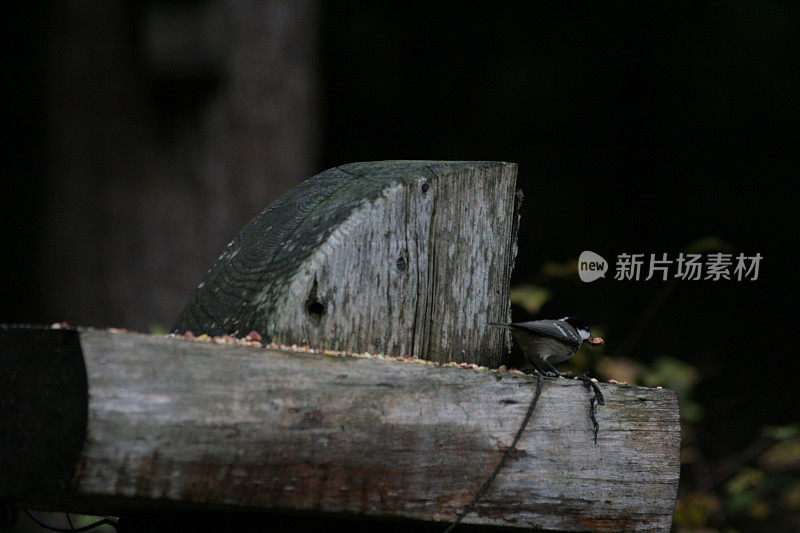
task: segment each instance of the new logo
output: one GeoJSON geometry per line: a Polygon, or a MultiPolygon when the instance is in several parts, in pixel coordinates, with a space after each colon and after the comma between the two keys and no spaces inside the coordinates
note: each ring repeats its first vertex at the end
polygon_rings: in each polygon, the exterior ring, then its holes
{"type": "Polygon", "coordinates": [[[598,254],[588,250],[581,253],[578,260],[578,272],[580,279],[584,282],[592,282],[604,276],[608,269],[608,264],[604,258],[598,254]]]}

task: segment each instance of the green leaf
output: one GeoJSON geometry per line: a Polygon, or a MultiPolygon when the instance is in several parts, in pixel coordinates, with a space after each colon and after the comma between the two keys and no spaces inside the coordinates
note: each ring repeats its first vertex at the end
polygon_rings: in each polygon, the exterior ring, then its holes
{"type": "Polygon", "coordinates": [[[764,479],[765,475],[763,471],[750,467],[744,467],[736,475],[727,482],[726,489],[729,495],[733,496],[737,496],[741,495],[752,488],[758,487],[764,479]]]}
{"type": "Polygon", "coordinates": [[[512,303],[519,305],[532,314],[538,314],[542,306],[550,299],[552,292],[548,289],[541,286],[530,284],[522,284],[512,288],[510,294],[510,299],[512,303]]]}
{"type": "Polygon", "coordinates": [[[707,524],[711,514],[719,508],[720,504],[716,497],[708,493],[697,493],[686,495],[680,498],[677,503],[674,514],[674,521],[676,525],[683,526],[702,526],[707,524]]]}
{"type": "Polygon", "coordinates": [[[705,236],[694,241],[686,245],[682,251],[686,253],[726,252],[733,252],[735,248],[729,243],[715,236],[705,236]]]}
{"type": "Polygon", "coordinates": [[[564,262],[548,261],[543,265],[541,271],[544,276],[550,278],[569,279],[578,278],[578,260],[575,258],[564,262]]]}
{"type": "Polygon", "coordinates": [[[763,436],[779,440],[787,440],[800,437],[800,425],[796,424],[791,425],[775,426],[767,426],[763,428],[761,432],[763,436]]]}
{"type": "Polygon", "coordinates": [[[149,333],[153,335],[166,335],[170,332],[167,328],[162,325],[158,324],[151,324],[149,328],[149,333]]]}
{"type": "Polygon", "coordinates": [[[642,382],[647,385],[652,386],[662,386],[675,389],[682,398],[687,398],[700,378],[699,372],[695,367],[676,358],[664,356],[655,359],[651,370],[642,375],[642,382]]]}

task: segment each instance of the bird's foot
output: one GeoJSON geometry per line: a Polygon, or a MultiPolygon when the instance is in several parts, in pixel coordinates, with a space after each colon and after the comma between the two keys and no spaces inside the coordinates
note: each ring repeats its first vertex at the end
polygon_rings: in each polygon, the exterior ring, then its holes
{"type": "Polygon", "coordinates": [[[531,372],[532,375],[536,375],[553,378],[566,377],[566,374],[558,371],[550,370],[538,370],[538,369],[531,372]]]}
{"type": "Polygon", "coordinates": [[[575,375],[571,372],[567,371],[564,372],[560,371],[547,361],[545,359],[545,363],[549,369],[544,371],[543,375],[550,377],[572,378],[575,375]]]}

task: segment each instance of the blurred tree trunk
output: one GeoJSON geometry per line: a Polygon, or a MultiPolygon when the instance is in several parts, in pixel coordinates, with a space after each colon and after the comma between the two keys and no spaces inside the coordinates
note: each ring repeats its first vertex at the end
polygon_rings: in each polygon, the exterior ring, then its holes
{"type": "Polygon", "coordinates": [[[95,0],[52,5],[46,78],[47,154],[43,196],[45,216],[40,269],[46,318],[84,325],[128,327],[143,330],[154,324],[170,326],[205,271],[244,224],[280,194],[317,171],[317,77],[316,73],[317,5],[313,0],[300,1],[134,2],[95,0]]]}

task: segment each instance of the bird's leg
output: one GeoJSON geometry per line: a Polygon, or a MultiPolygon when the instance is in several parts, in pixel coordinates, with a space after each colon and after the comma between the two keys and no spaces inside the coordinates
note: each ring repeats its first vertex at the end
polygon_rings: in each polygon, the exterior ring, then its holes
{"type": "Polygon", "coordinates": [[[537,374],[541,374],[541,370],[538,365],[526,359],[527,366],[522,367],[521,370],[526,374],[530,375],[537,374]]]}
{"type": "Polygon", "coordinates": [[[535,362],[530,360],[526,360],[529,366],[522,369],[526,374],[530,375],[534,375],[550,377],[556,377],[552,372],[548,371],[543,371],[541,367],[535,362]]]}
{"type": "Polygon", "coordinates": [[[545,374],[551,377],[574,377],[571,373],[566,372],[562,372],[558,370],[543,357],[542,360],[552,371],[546,371],[545,374]]]}

